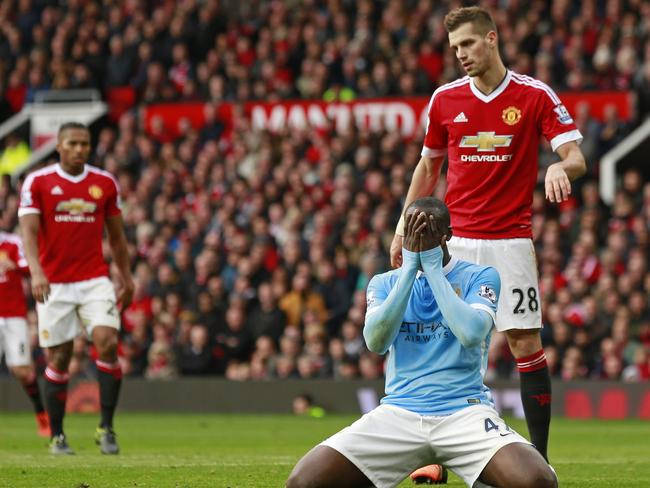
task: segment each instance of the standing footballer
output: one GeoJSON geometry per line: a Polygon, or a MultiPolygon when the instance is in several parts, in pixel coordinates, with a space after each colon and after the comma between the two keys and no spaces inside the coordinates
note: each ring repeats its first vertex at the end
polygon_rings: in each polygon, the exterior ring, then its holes
{"type": "Polygon", "coordinates": [[[35,369],[32,360],[29,334],[26,320],[27,308],[23,285],[23,276],[28,275],[28,268],[20,238],[16,235],[0,231],[0,298],[0,360],[6,354],[6,363],[11,372],[18,378],[31,401],[35,411],[39,435],[46,437],[50,436],[49,420],[42,402],[35,369]]]}
{"type": "MultiPolygon", "coordinates": [[[[432,193],[438,181],[445,153],[448,159],[446,203],[450,212],[455,235],[448,245],[452,253],[460,259],[497,268],[502,280],[502,292],[497,315],[496,328],[505,333],[520,374],[522,399],[531,441],[546,459],[550,418],[551,384],[540,336],[541,316],[536,259],[531,236],[531,205],[538,172],[538,143],[542,134],[561,159],[548,167],[545,179],[546,198],[553,203],[566,200],[571,192],[571,182],[585,173],[586,165],[578,145],[582,137],[568,112],[552,89],[540,81],[507,70],[500,56],[496,27],[489,13],[478,6],[452,10],[445,19],[449,43],[468,76],[440,87],[434,93],[429,103],[427,128],[422,153],[407,194],[405,207],[418,198],[432,193]]],[[[400,220],[391,248],[391,264],[400,267],[402,260],[403,220],[400,220]]]]}
{"type": "Polygon", "coordinates": [[[30,174],[23,183],[19,213],[26,255],[32,278],[32,293],[37,302],[40,346],[47,349],[48,362],[45,374],[45,398],[51,425],[50,452],[54,454],[74,454],[67,442],[63,429],[68,380],[68,369],[73,348],[73,340],[84,328],[99,354],[96,363],[100,394],[101,421],[96,433],[96,440],[104,454],[117,454],[119,449],[113,427],[113,417],[119,394],[122,374],[117,358],[118,333],[120,326],[119,312],[116,303],[124,307],[130,303],[134,289],[119,204],[118,182],[109,173],[86,164],[91,150],[90,132],[84,124],[69,122],[59,128],[57,148],[61,162],[30,174]],[[109,243],[121,278],[121,288],[117,299],[102,252],[103,226],[107,229],[109,243]]]}

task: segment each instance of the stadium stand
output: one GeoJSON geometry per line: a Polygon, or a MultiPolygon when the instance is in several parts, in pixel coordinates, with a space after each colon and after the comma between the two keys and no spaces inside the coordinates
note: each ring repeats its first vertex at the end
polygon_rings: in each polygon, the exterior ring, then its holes
{"type": "MultiPolygon", "coordinates": [[[[60,2],[20,0],[0,2],[0,115],[3,120],[20,110],[40,89],[99,88],[111,105],[111,117],[97,125],[93,163],[114,173],[121,184],[124,216],[137,288],[134,301],[124,314],[120,357],[125,375],[166,378],[182,375],[223,375],[232,380],[279,378],[376,378],[382,374],[382,359],[366,351],[361,334],[365,309],[364,289],[371,275],[388,268],[387,252],[413,167],[418,162],[422,133],[409,140],[390,130],[306,130],[256,131],[240,109],[240,102],[315,99],[331,102],[378,97],[429,96],[435,87],[460,75],[441,21],[452,2],[345,1],[267,2],[206,2],[60,2]],[[178,135],[165,132],[160,120],[148,131],[140,114],[149,103],[207,101],[204,127],[183,124],[178,135]],[[219,108],[227,102],[233,107],[230,120],[222,119],[219,108]]],[[[598,160],[650,112],[650,9],[646,2],[584,2],[508,2],[509,7],[495,11],[505,60],[513,70],[539,78],[558,91],[627,90],[637,94],[635,116],[626,121],[611,107],[597,120],[580,104],[573,114],[585,138],[582,146],[589,163],[589,174],[575,186],[572,199],[558,207],[546,203],[541,189],[535,193],[533,227],[539,265],[544,322],[543,338],[549,365],[557,379],[598,378],[650,381],[650,272],[649,268],[650,186],[639,169],[627,169],[610,207],[598,196],[598,160]]],[[[0,229],[16,229],[17,185],[6,174],[0,182],[0,229]]],[[[503,335],[493,336],[488,378],[509,378],[513,372],[513,361],[503,335]]],[[[71,372],[81,376],[91,373],[93,352],[79,340],[71,372]]],[[[542,146],[544,165],[553,159],[548,147],[542,146]]],[[[21,147],[13,134],[5,150],[21,147]]],[[[28,315],[35,339],[35,313],[28,315]]]]}

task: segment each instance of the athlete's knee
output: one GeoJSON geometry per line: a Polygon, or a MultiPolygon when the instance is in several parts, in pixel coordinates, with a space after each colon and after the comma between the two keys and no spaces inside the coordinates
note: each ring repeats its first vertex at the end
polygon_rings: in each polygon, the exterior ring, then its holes
{"type": "Polygon", "coordinates": [[[117,331],[114,329],[104,327],[103,330],[96,330],[93,334],[93,341],[101,360],[106,361],[111,361],[117,359],[118,337],[117,331]]]}
{"type": "Polygon", "coordinates": [[[540,331],[539,329],[530,329],[526,330],[518,329],[511,329],[506,331],[505,331],[509,346],[515,358],[519,358],[529,356],[539,351],[542,347],[540,331]]]}
{"type": "Polygon", "coordinates": [[[525,486],[525,488],[557,488],[558,484],[556,475],[548,465],[540,465],[527,474],[528,483],[525,486]]]}
{"type": "Polygon", "coordinates": [[[315,483],[313,479],[310,479],[310,476],[302,470],[294,468],[288,479],[286,483],[286,488],[317,488],[319,485],[315,483]]]}
{"type": "Polygon", "coordinates": [[[67,372],[72,355],[72,342],[61,345],[49,348],[47,356],[48,358],[48,363],[54,367],[57,371],[62,372],[67,372]]]}
{"type": "Polygon", "coordinates": [[[323,474],[320,469],[322,466],[319,461],[318,455],[314,455],[314,451],[310,451],[295,465],[286,483],[286,488],[325,488],[332,485],[323,479],[323,474]]]}
{"type": "Polygon", "coordinates": [[[26,383],[31,382],[34,378],[35,373],[31,366],[15,366],[11,368],[12,374],[22,383],[26,383]]]}

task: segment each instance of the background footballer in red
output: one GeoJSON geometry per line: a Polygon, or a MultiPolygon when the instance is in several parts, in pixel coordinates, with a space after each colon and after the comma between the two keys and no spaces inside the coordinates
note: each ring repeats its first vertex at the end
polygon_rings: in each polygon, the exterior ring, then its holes
{"type": "Polygon", "coordinates": [[[48,416],[43,405],[31,354],[31,343],[26,319],[27,311],[26,299],[23,287],[23,279],[29,272],[27,262],[24,255],[20,238],[16,235],[0,231],[0,298],[0,359],[5,355],[6,364],[14,375],[19,379],[34,408],[39,431],[39,435],[46,437],[50,435],[49,421],[48,416]]]}
{"type": "Polygon", "coordinates": [[[48,350],[48,365],[45,372],[47,409],[50,417],[52,434],[50,452],[57,454],[71,454],[63,429],[68,379],[68,370],[73,348],[73,340],[84,330],[94,344],[98,354],[96,363],[100,392],[101,420],[95,438],[104,454],[117,454],[119,450],[113,428],[113,417],[119,394],[122,373],[117,356],[118,335],[120,320],[117,304],[126,307],[130,303],[134,289],[119,203],[119,188],[111,173],[87,165],[91,147],[89,130],[83,124],[67,123],[59,129],[57,149],[61,162],[29,174],[22,188],[19,215],[25,242],[25,251],[32,276],[32,291],[37,303],[40,345],[48,350]],[[108,276],[108,266],[103,258],[102,245],[104,227],[121,280],[118,297],[108,276]]]}

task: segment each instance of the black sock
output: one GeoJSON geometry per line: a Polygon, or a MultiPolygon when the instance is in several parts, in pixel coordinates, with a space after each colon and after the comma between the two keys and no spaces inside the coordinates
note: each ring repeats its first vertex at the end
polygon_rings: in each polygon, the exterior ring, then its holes
{"type": "Polygon", "coordinates": [[[517,359],[517,366],[520,373],[521,394],[524,411],[531,441],[543,457],[548,461],[547,452],[551,411],[551,385],[549,372],[544,351],[543,349],[530,356],[517,359]]]}
{"type": "Polygon", "coordinates": [[[110,363],[98,360],[96,362],[98,379],[100,394],[101,416],[100,428],[113,428],[113,418],[119,395],[121,385],[122,371],[118,362],[110,363]]]}
{"type": "Polygon", "coordinates": [[[48,365],[45,372],[45,397],[47,409],[50,421],[51,433],[52,437],[59,435],[63,433],[63,421],[67,397],[67,391],[69,374],[60,372],[48,365]]]}
{"type": "Polygon", "coordinates": [[[28,379],[28,381],[22,384],[23,387],[27,395],[30,399],[33,405],[33,407],[36,413],[41,413],[45,410],[43,404],[41,395],[35,373],[28,379]]]}

